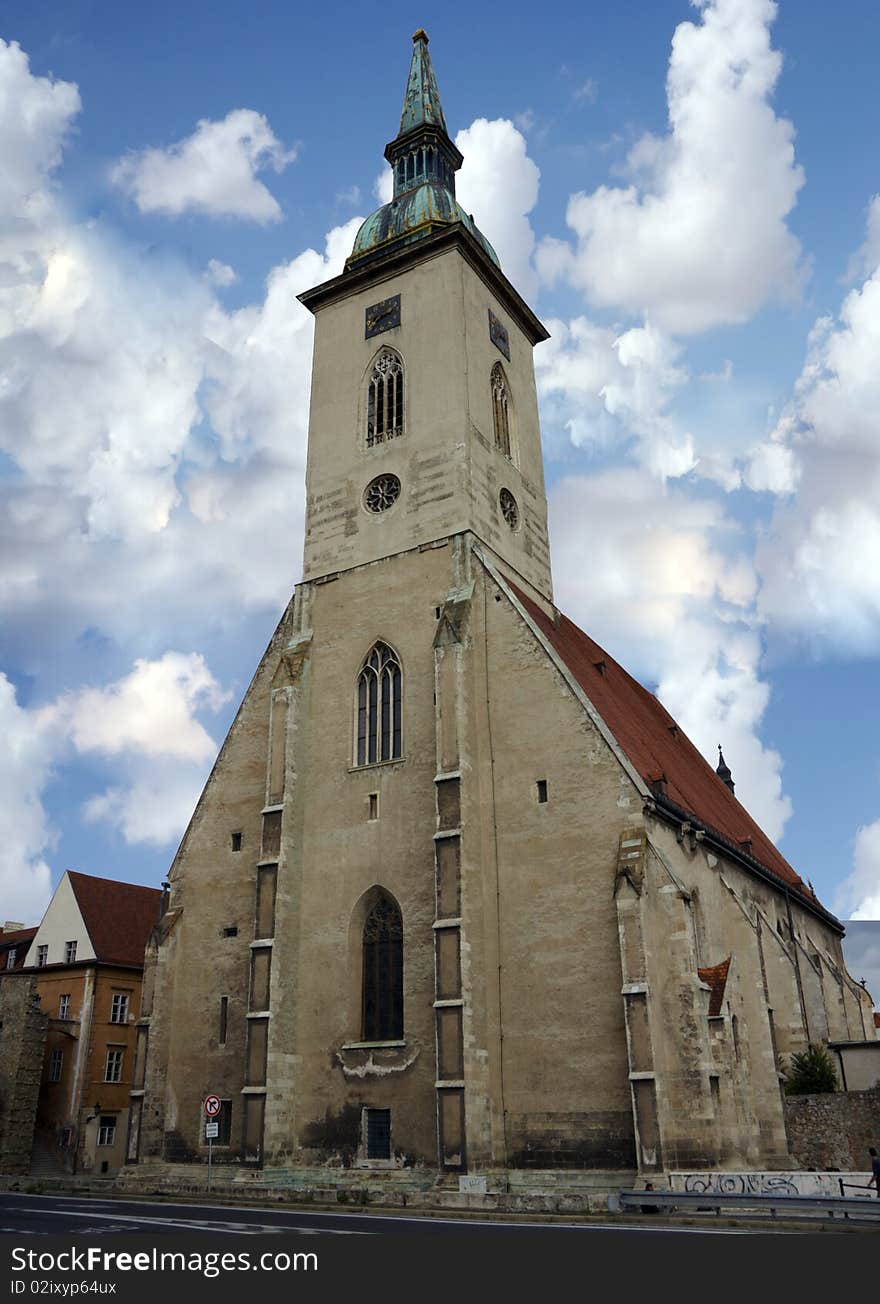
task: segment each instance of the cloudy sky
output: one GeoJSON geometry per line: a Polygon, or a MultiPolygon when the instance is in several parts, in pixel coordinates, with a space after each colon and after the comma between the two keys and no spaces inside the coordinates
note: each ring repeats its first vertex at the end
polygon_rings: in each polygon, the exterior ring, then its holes
{"type": "Polygon", "coordinates": [[[880,12],[874,0],[842,0],[833,10],[812,0],[625,0],[580,4],[444,5],[440,19],[391,0],[368,21],[356,6],[154,0],[150,8],[93,0],[6,0],[0,33],[0,748],[0,916],[33,921],[64,868],[159,884],[241,694],[300,572],[311,321],[295,295],[341,270],[359,224],[388,191],[382,148],[396,132],[414,28],[426,22],[449,127],[465,157],[458,194],[553,334],[537,351],[557,602],[661,697],[709,759],[722,742],[740,798],[841,918],[880,918],[880,167],[876,67],[880,12]]]}

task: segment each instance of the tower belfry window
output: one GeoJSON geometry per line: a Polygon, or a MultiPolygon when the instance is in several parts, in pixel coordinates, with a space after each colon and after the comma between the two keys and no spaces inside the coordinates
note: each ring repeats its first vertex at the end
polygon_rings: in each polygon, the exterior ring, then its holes
{"type": "Polygon", "coordinates": [[[401,667],[395,652],[384,643],[378,641],[370,651],[359,674],[357,690],[357,765],[366,765],[396,759],[401,756],[401,667]]]}
{"type": "Polygon", "coordinates": [[[491,375],[491,386],[495,443],[505,456],[511,457],[510,425],[509,408],[509,392],[504,371],[500,363],[496,363],[493,367],[491,375]]]}
{"type": "Polygon", "coordinates": [[[404,432],[404,376],[402,359],[391,349],[382,349],[373,363],[368,382],[366,444],[371,447],[401,436],[404,432]]]}

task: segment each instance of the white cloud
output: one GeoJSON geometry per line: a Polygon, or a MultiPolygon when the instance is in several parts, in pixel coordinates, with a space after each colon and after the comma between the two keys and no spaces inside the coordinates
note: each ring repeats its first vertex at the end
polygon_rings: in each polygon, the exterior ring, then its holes
{"type": "Polygon", "coordinates": [[[379,204],[382,205],[389,203],[393,196],[393,189],[394,181],[392,169],[387,165],[385,165],[375,179],[373,186],[373,193],[379,204]]]}
{"type": "Polygon", "coordinates": [[[207,276],[211,283],[220,288],[224,288],[236,283],[239,277],[232,267],[216,259],[210,258],[207,265],[207,276]]]}
{"type": "Polygon", "coordinates": [[[107,823],[118,830],[128,844],[145,844],[160,847],[172,844],[180,838],[190,819],[206,778],[205,767],[164,762],[161,766],[141,766],[128,787],[114,786],[87,801],[82,809],[86,823],[107,823]]]}
{"type": "Polygon", "coordinates": [[[573,90],[573,99],[579,103],[594,104],[598,98],[599,86],[597,81],[593,78],[589,78],[573,90]]]}
{"type": "Polygon", "coordinates": [[[281,606],[298,576],[313,318],[296,300],[296,293],[340,271],[360,219],[329,232],[324,254],[309,249],[269,273],[264,299],[230,313],[217,301],[210,282],[228,284],[232,270],[216,262],[203,277],[165,255],[128,250],[102,225],[77,226],[68,219],[53,194],[50,175],[79,99],[74,86],[57,96],[48,82],[30,76],[24,56],[5,45],[0,53],[0,97],[15,98],[21,109],[0,142],[0,271],[0,446],[20,472],[0,486],[5,511],[0,514],[0,590],[7,630],[39,648],[40,613],[50,607],[55,631],[76,634],[90,625],[121,639],[150,629],[154,648],[178,640],[183,625],[192,639],[217,620],[218,591],[236,612],[281,606]],[[280,566],[272,520],[284,520],[288,563],[280,566]],[[42,171],[12,165],[27,153],[42,161],[42,171]],[[43,201],[28,208],[26,200],[42,186],[43,201]],[[138,602],[119,602],[120,592],[137,593],[138,602]],[[44,123],[44,138],[34,140],[38,122],[44,123]]]}
{"type": "Polygon", "coordinates": [[[0,718],[12,745],[7,749],[8,776],[0,759],[1,802],[7,799],[22,811],[14,817],[20,845],[14,848],[10,863],[21,877],[24,865],[32,893],[48,885],[48,868],[39,855],[51,839],[40,797],[50,777],[50,764],[60,765],[74,753],[112,761],[113,785],[84,802],[83,813],[88,822],[105,821],[118,828],[128,841],[164,845],[182,833],[217,750],[217,744],[196,716],[201,711],[217,712],[232,696],[218,684],[201,654],[170,651],[155,660],[138,659],[129,674],[103,687],[88,686],[65,692],[56,701],[28,712],[16,707],[10,684],[0,674],[0,718]]]}
{"type": "Polygon", "coordinates": [[[767,491],[779,495],[788,495],[795,491],[800,475],[800,465],[792,450],[779,442],[769,441],[755,447],[750,453],[745,474],[745,481],[748,487],[755,491],[767,491]]]}
{"type": "Polygon", "coordinates": [[[528,216],[538,200],[540,171],[527,153],[527,143],[521,132],[507,119],[487,120],[480,117],[456,136],[455,143],[464,157],[464,162],[456,178],[456,198],[467,213],[472,214],[477,225],[493,246],[508,277],[526,299],[533,297],[538,283],[531,262],[536,239],[528,216]]]}
{"type": "Polygon", "coordinates": [[[794,157],[792,124],[776,116],[769,102],[781,70],[781,56],[771,48],[769,30],[777,10],[771,0],[699,0],[700,22],[682,22],[674,33],[667,80],[669,131],[664,137],[644,136],[629,153],[631,183],[624,188],[603,186],[571,197],[566,221],[577,237],[574,249],[552,240],[543,244],[537,260],[540,276],[551,283],[563,275],[596,305],[647,313],[654,325],[677,334],[701,331],[718,324],[744,322],[769,298],[795,296],[801,284],[800,245],[784,223],[805,178],[794,157]]]}
{"type": "Polygon", "coordinates": [[[580,316],[568,323],[552,320],[547,324],[552,336],[535,354],[537,383],[541,397],[545,430],[563,426],[575,447],[598,449],[636,439],[637,458],[659,478],[682,476],[696,464],[692,436],[678,428],[666,410],[674,394],[687,381],[687,373],[680,363],[680,348],[668,336],[650,326],[632,328],[621,333],[580,316]]]}
{"type": "Polygon", "coordinates": [[[837,318],[821,317],[810,334],[806,360],[790,402],[767,443],[757,450],[748,474],[753,487],[768,488],[787,498],[777,504],[771,526],[759,545],[757,557],[762,576],[761,611],[770,629],[845,653],[876,654],[880,647],[880,417],[880,266],[876,266],[864,284],[846,295],[837,318]]]}
{"type": "Polygon", "coordinates": [[[871,200],[867,211],[866,240],[850,261],[848,269],[848,279],[855,280],[861,277],[872,275],[880,264],[880,195],[876,195],[871,200]]]}
{"type": "MultiPolygon", "coordinates": [[[[852,872],[842,885],[835,903],[835,909],[841,916],[859,920],[880,920],[880,819],[858,829],[855,837],[852,872]]],[[[874,992],[876,998],[880,993],[874,992]]]]}
{"type": "Polygon", "coordinates": [[[192,211],[215,217],[233,217],[263,224],[279,220],[283,214],[275,198],[256,174],[269,168],[280,174],[296,157],[296,149],[285,149],[273,132],[265,116],[249,109],[234,109],[220,121],[200,120],[191,135],[165,149],[153,147],[126,155],[112,169],[110,178],[134,200],[141,213],[156,212],[173,217],[192,211]]]}
{"type": "Polygon", "coordinates": [[[760,728],[769,697],[768,685],[760,679],[761,642],[754,625],[755,576],[748,558],[735,550],[736,531],[715,502],[690,499],[682,491],[663,487],[644,471],[626,469],[564,479],[551,492],[550,508],[556,599],[560,607],[643,681],[656,685],[657,695],[706,758],[715,764],[717,743],[722,743],[737,786],[737,796],[772,839],[779,837],[791,812],[790,800],[782,793],[781,756],[761,743],[760,728]]]}
{"type": "MultiPolygon", "coordinates": [[[[28,58],[16,42],[7,43],[0,38],[0,120],[3,124],[3,137],[0,143],[0,217],[12,217],[15,221],[40,219],[49,201],[48,180],[61,161],[63,145],[81,106],[78,88],[74,84],[31,75],[28,58]]],[[[0,258],[9,234],[0,228],[0,258]]]]}
{"type": "Polygon", "coordinates": [[[49,779],[52,755],[50,741],[38,727],[32,715],[17,704],[14,686],[0,671],[0,736],[4,740],[0,752],[0,827],[3,831],[3,854],[0,858],[0,896],[4,918],[17,919],[26,924],[38,922],[48,902],[51,890],[49,869],[45,856],[53,841],[53,834],[42,801],[43,790],[49,779]]]}
{"type": "Polygon", "coordinates": [[[51,717],[55,727],[62,726],[80,753],[95,752],[108,756],[133,751],[148,757],[196,761],[211,759],[216,749],[214,741],[192,713],[202,707],[216,712],[229,698],[209,671],[202,654],[167,652],[159,660],[138,659],[129,675],[103,688],[85,688],[62,698],[56,705],[47,709],[46,717],[51,717]]]}

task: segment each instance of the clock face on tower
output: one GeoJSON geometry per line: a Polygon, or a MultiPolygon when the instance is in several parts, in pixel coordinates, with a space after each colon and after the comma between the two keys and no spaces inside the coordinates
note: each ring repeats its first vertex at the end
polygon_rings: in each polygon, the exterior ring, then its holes
{"type": "Polygon", "coordinates": [[[510,362],[510,354],[509,335],[505,326],[495,315],[490,308],[488,312],[489,322],[489,335],[492,342],[510,362]]]}
{"type": "Polygon", "coordinates": [[[401,325],[401,298],[399,294],[366,308],[365,315],[365,338],[369,338],[401,325]]]}

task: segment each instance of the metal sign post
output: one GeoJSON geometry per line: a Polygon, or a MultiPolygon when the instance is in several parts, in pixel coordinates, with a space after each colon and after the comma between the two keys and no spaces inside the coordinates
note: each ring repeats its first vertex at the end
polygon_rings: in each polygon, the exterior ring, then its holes
{"type": "Polygon", "coordinates": [[[214,1139],[218,1137],[219,1131],[219,1123],[217,1119],[221,1109],[221,1102],[219,1097],[212,1093],[205,1098],[203,1107],[206,1119],[205,1128],[205,1134],[208,1146],[207,1191],[211,1191],[212,1171],[212,1153],[214,1139]]]}

